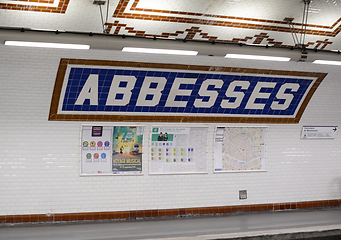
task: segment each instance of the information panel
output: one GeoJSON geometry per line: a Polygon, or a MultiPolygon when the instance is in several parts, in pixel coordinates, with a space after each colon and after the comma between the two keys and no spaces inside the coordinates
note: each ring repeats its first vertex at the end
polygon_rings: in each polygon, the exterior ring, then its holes
{"type": "Polygon", "coordinates": [[[207,136],[208,128],[202,127],[152,127],[152,130],[150,146],[150,174],[165,174],[188,173],[207,173],[206,154],[207,136]]]}
{"type": "Polygon", "coordinates": [[[214,166],[215,172],[226,172],[247,171],[266,170],[265,149],[265,141],[267,129],[266,127],[217,127],[215,135],[214,158],[214,166]]]}
{"type": "Polygon", "coordinates": [[[81,174],[95,174],[112,173],[111,154],[112,133],[113,127],[91,126],[82,126],[81,137],[81,174]]]}
{"type": "Polygon", "coordinates": [[[98,174],[131,174],[142,173],[142,158],[143,126],[82,126],[81,135],[81,174],[85,175],[89,174],[93,175],[98,174]]]}
{"type": "Polygon", "coordinates": [[[338,126],[303,126],[301,134],[301,139],[334,139],[336,135],[337,129],[338,131],[338,126]]]}

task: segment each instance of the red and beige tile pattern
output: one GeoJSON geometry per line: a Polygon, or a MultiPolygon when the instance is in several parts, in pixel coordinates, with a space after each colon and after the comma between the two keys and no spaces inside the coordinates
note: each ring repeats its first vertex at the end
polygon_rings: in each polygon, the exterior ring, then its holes
{"type": "Polygon", "coordinates": [[[4,1],[4,3],[0,3],[0,9],[12,10],[27,11],[43,12],[52,13],[58,13],[65,14],[66,11],[70,0],[12,0],[10,1],[4,1]]]}
{"type": "MultiPolygon", "coordinates": [[[[140,4],[143,5],[144,0],[120,0],[113,14],[113,18],[118,19],[128,19],[179,24],[197,25],[183,30],[179,30],[171,32],[163,32],[160,34],[148,33],[144,30],[135,28],[126,24],[122,23],[122,21],[116,20],[112,23],[107,23],[107,33],[119,34],[121,29],[125,30],[129,34],[139,36],[153,36],[166,38],[171,37],[176,37],[185,34],[184,39],[199,39],[211,41],[228,42],[246,42],[254,44],[260,44],[265,39],[264,44],[279,46],[293,46],[293,43],[285,44],[281,41],[271,38],[267,32],[278,32],[292,34],[288,22],[281,20],[275,20],[249,17],[214,14],[208,14],[200,12],[181,11],[177,10],[161,9],[147,8],[139,7],[140,4]],[[220,27],[227,28],[257,30],[263,32],[253,35],[248,35],[243,38],[238,38],[226,39],[204,32],[201,28],[204,26],[220,27]]],[[[308,42],[306,46],[316,49],[324,49],[333,42],[329,39],[337,36],[341,30],[341,17],[334,17],[332,25],[307,24],[306,35],[320,36],[324,38],[314,41],[308,42]]],[[[297,32],[301,32],[302,24],[298,23],[293,23],[297,32]]]]}
{"type": "Polygon", "coordinates": [[[0,223],[17,223],[40,222],[78,221],[91,220],[119,219],[124,220],[132,220],[138,218],[159,218],[168,217],[187,216],[214,215],[229,214],[239,212],[273,211],[288,210],[328,207],[337,207],[341,205],[341,199],[337,199],[333,200],[310,201],[298,202],[275,203],[263,204],[246,205],[228,206],[203,207],[193,208],[160,209],[150,210],[136,210],[128,211],[86,212],[74,213],[52,214],[48,215],[44,214],[16,215],[6,215],[0,216],[0,223]]]}
{"type": "MultiPolygon", "coordinates": [[[[223,1],[198,0],[110,0],[109,15],[106,24],[106,34],[121,34],[152,37],[190,39],[221,42],[235,42],[251,44],[259,44],[288,47],[295,46],[288,22],[284,18],[293,17],[293,26],[297,35],[302,32],[302,23],[303,5],[302,1],[292,0],[283,1],[277,0],[260,0],[256,1],[246,0],[229,0],[223,1]]],[[[0,0],[0,21],[4,27],[18,26],[22,27],[44,29],[58,29],[67,31],[96,32],[103,32],[99,9],[92,1],[76,0],[0,0]],[[28,21],[23,21],[18,14],[12,16],[9,10],[36,12],[36,16],[30,14],[28,21]],[[50,21],[37,21],[41,16],[37,12],[47,13],[59,13],[59,17],[53,16],[50,21]],[[62,15],[67,15],[65,20],[62,15]]],[[[330,1],[325,0],[321,1],[313,1],[310,5],[305,44],[308,48],[330,50],[336,50],[341,49],[341,18],[339,13],[341,9],[341,4],[335,5],[330,1]]],[[[102,8],[102,13],[106,15],[106,4],[102,8]]]]}
{"type": "MultiPolygon", "coordinates": [[[[117,18],[140,19],[138,20],[158,21],[193,24],[239,28],[265,30],[268,31],[291,32],[288,22],[284,21],[265,19],[261,19],[246,17],[231,16],[225,15],[208,14],[197,12],[191,12],[170,10],[138,8],[138,4],[144,0],[121,0],[114,12],[113,17],[117,18]],[[129,4],[131,4],[130,10],[128,8],[129,4]]],[[[334,37],[341,31],[341,17],[338,17],[332,25],[326,25],[308,24],[307,27],[306,34],[334,37]],[[319,30],[312,30],[317,29],[319,30]]],[[[294,23],[294,25],[301,27],[301,23],[294,23]]]]}

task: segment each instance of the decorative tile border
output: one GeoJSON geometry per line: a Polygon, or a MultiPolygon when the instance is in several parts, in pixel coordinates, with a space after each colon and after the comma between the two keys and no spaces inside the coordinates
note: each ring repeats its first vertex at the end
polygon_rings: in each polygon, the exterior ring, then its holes
{"type": "MultiPolygon", "coordinates": [[[[254,44],[260,44],[264,39],[268,45],[272,46],[289,47],[296,47],[293,45],[286,45],[270,37],[268,33],[262,32],[253,36],[247,36],[244,38],[220,39],[216,36],[211,36],[207,33],[203,32],[199,27],[192,27],[183,31],[168,32],[164,32],[159,35],[147,33],[146,31],[138,30],[133,27],[127,26],[127,24],[120,23],[118,20],[113,23],[106,23],[106,33],[108,34],[112,33],[115,34],[119,34],[120,30],[122,29],[126,31],[130,34],[132,34],[136,36],[147,37],[172,38],[177,37],[182,34],[187,33],[185,39],[191,40],[198,34],[202,39],[213,42],[238,43],[244,43],[248,42],[254,44]],[[253,42],[250,41],[253,40],[253,42]]],[[[305,45],[308,47],[312,46],[314,50],[315,49],[323,50],[329,45],[334,44],[328,39],[322,40],[324,41],[318,40],[315,42],[309,42],[305,45]]]]}
{"type": "Polygon", "coordinates": [[[41,3],[49,4],[53,4],[55,0],[10,0],[13,1],[26,2],[41,3]]]}
{"type": "Polygon", "coordinates": [[[149,218],[160,218],[184,216],[190,217],[191,216],[199,216],[220,215],[239,212],[277,211],[304,209],[308,209],[332,207],[341,207],[341,199],[337,199],[335,200],[325,200],[315,201],[295,202],[262,204],[247,205],[225,206],[191,208],[164,209],[146,210],[121,211],[101,212],[64,213],[58,214],[42,214],[20,215],[4,215],[0,216],[0,224],[11,223],[55,222],[66,221],[103,220],[132,220],[138,218],[146,219],[149,218]]]}
{"type": "Polygon", "coordinates": [[[219,123],[223,122],[236,123],[268,123],[279,124],[298,123],[305,109],[314,93],[327,74],[323,73],[288,71],[266,70],[258,69],[238,68],[190,65],[170,64],[161,64],[138,62],[110,61],[74,59],[61,59],[55,83],[51,104],[49,116],[49,121],[102,121],[147,122],[176,122],[219,123]],[[102,66],[131,67],[142,68],[165,69],[187,70],[198,71],[204,71],[212,73],[217,72],[252,74],[260,74],[302,77],[314,77],[316,79],[306,96],[299,109],[295,117],[259,117],[259,115],[246,115],[242,117],[232,116],[189,116],[171,116],[166,114],[159,116],[153,116],[153,114],[139,115],[125,115],[122,111],[122,115],[110,115],[99,112],[95,114],[62,114],[58,113],[59,103],[66,71],[68,65],[83,65],[102,66]]]}
{"type": "MultiPolygon", "coordinates": [[[[149,9],[138,8],[137,6],[140,0],[134,0],[132,6],[128,11],[135,11],[138,13],[130,13],[126,12],[127,5],[133,0],[120,0],[113,14],[113,18],[121,18],[143,20],[151,21],[181,23],[227,27],[250,29],[269,31],[273,31],[290,33],[291,32],[288,22],[265,19],[246,18],[242,17],[232,16],[216,15],[192,12],[172,11],[167,10],[149,9]],[[191,18],[191,16],[200,17],[208,17],[218,19],[222,20],[217,20],[198,18],[191,18]],[[168,14],[185,16],[187,17],[177,17],[164,15],[164,14],[168,14]],[[238,20],[249,21],[252,23],[239,22],[238,20]],[[227,20],[237,20],[238,21],[229,21],[227,20]],[[141,14],[140,12],[144,12],[145,14],[141,14]],[[158,13],[163,15],[157,15],[158,13]],[[148,13],[154,13],[152,14],[147,14],[148,13]]],[[[317,25],[307,24],[306,34],[322,36],[334,37],[340,33],[341,29],[341,17],[330,26],[317,25]],[[323,30],[315,30],[312,28],[319,28],[323,30]]],[[[296,26],[301,27],[302,23],[292,23],[296,26]]]]}
{"type": "MultiPolygon", "coordinates": [[[[0,3],[0,9],[12,10],[25,11],[45,12],[50,13],[56,13],[65,14],[70,0],[60,0],[58,6],[56,7],[43,6],[30,5],[26,5],[18,3],[17,4],[13,3],[0,3]]],[[[14,1],[23,2],[27,2],[47,4],[53,4],[55,0],[11,0],[14,1]]]]}

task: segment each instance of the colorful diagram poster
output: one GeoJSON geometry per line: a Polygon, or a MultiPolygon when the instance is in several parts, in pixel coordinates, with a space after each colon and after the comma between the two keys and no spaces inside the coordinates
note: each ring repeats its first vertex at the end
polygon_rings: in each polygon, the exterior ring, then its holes
{"type": "Polygon", "coordinates": [[[150,150],[150,174],[165,174],[188,173],[203,173],[207,172],[206,155],[207,136],[208,128],[200,127],[152,127],[150,150]]]}
{"type": "Polygon", "coordinates": [[[112,173],[111,153],[112,133],[113,127],[93,126],[82,126],[81,137],[81,174],[97,174],[112,173]]]}
{"type": "Polygon", "coordinates": [[[215,135],[214,158],[214,166],[215,172],[226,172],[247,171],[266,170],[265,145],[267,127],[217,127],[215,135]]]}
{"type": "Polygon", "coordinates": [[[113,141],[112,150],[112,170],[114,174],[131,173],[142,173],[142,154],[143,128],[142,126],[115,126],[113,129],[113,136],[112,143],[113,141]]]}

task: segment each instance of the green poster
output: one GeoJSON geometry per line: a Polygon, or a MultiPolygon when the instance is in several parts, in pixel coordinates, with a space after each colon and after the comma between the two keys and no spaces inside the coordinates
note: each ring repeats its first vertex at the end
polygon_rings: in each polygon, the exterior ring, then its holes
{"type": "Polygon", "coordinates": [[[114,174],[122,172],[131,172],[133,171],[138,172],[142,172],[142,152],[143,130],[143,126],[120,126],[118,127],[114,126],[113,139],[112,153],[113,165],[113,170],[114,174]]]}

